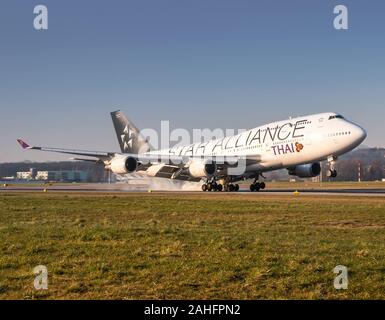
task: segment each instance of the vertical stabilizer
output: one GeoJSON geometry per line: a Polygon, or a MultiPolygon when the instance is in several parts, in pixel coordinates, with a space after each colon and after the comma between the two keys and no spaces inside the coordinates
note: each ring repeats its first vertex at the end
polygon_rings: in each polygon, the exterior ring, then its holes
{"type": "Polygon", "coordinates": [[[141,135],[139,131],[133,123],[120,111],[115,111],[111,113],[112,119],[122,153],[143,153],[152,150],[151,146],[145,138],[141,135]]]}

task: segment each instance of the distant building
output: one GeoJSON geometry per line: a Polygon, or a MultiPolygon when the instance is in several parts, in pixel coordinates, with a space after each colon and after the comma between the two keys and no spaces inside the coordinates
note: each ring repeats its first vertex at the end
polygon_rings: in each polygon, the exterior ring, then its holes
{"type": "Polygon", "coordinates": [[[16,178],[19,180],[32,180],[32,177],[31,172],[27,171],[28,172],[17,172],[16,174],[16,178]]]}
{"type": "Polygon", "coordinates": [[[65,170],[61,171],[36,171],[32,170],[25,172],[17,172],[16,177],[19,180],[28,180],[51,181],[74,182],[83,182],[87,181],[88,175],[86,171],[65,170]]]}
{"type": "Polygon", "coordinates": [[[83,182],[87,181],[88,176],[87,172],[83,171],[76,171],[73,170],[69,171],[38,171],[37,173],[36,180],[53,181],[74,182],[83,182]]]}
{"type": "Polygon", "coordinates": [[[17,172],[16,177],[19,180],[35,180],[37,175],[37,171],[36,168],[30,168],[30,170],[25,172],[17,172]]]}

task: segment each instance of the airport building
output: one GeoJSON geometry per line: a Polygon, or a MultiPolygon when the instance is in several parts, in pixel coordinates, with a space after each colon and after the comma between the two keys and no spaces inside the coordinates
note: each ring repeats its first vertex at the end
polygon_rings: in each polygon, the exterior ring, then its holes
{"type": "Polygon", "coordinates": [[[34,180],[36,178],[37,174],[37,170],[34,168],[30,168],[30,170],[29,171],[21,172],[17,172],[16,175],[16,179],[21,180],[34,180]]]}
{"type": "Polygon", "coordinates": [[[66,171],[36,171],[32,169],[30,171],[22,172],[17,172],[16,177],[19,180],[30,180],[51,181],[74,182],[83,182],[87,181],[88,175],[86,171],[64,170],[66,171]]]}

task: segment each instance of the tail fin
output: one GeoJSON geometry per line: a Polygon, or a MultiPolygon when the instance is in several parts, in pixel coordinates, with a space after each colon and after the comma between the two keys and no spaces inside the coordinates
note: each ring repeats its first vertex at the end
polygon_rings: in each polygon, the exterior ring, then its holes
{"type": "Polygon", "coordinates": [[[112,119],[115,129],[120,147],[122,153],[136,153],[134,154],[143,153],[152,150],[151,146],[145,138],[141,135],[139,131],[133,123],[120,111],[115,111],[111,113],[112,119]]]}

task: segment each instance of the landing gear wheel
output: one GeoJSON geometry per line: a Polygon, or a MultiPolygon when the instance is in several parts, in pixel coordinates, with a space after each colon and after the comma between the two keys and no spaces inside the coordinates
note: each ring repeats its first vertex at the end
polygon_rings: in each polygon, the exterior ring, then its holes
{"type": "Polygon", "coordinates": [[[212,191],[213,190],[213,186],[210,182],[208,185],[207,183],[207,191],[212,191]]]}
{"type": "Polygon", "coordinates": [[[221,192],[223,188],[222,184],[218,184],[217,186],[217,190],[221,192]]]}
{"type": "Polygon", "coordinates": [[[230,192],[236,191],[235,190],[235,186],[232,184],[230,184],[228,188],[230,192]]]}
{"type": "Polygon", "coordinates": [[[206,190],[207,192],[207,184],[203,184],[201,188],[203,189],[201,190],[205,192],[206,190]]]}
{"type": "Polygon", "coordinates": [[[328,170],[327,175],[327,177],[332,178],[338,177],[337,176],[337,172],[334,168],[333,170],[328,170]]]}
{"type": "Polygon", "coordinates": [[[234,190],[237,191],[239,191],[239,185],[237,184],[234,185],[234,190]]]}
{"type": "Polygon", "coordinates": [[[266,188],[266,186],[265,182],[260,182],[262,183],[259,183],[261,191],[262,190],[266,188]]]}
{"type": "Polygon", "coordinates": [[[251,184],[250,187],[250,191],[255,192],[255,191],[259,191],[261,188],[261,184],[259,183],[253,183],[255,184],[251,184]]]}
{"type": "Polygon", "coordinates": [[[331,156],[327,159],[329,163],[329,168],[327,172],[327,177],[329,178],[333,178],[337,177],[337,170],[335,168],[335,162],[337,159],[337,157],[331,156]]]}

